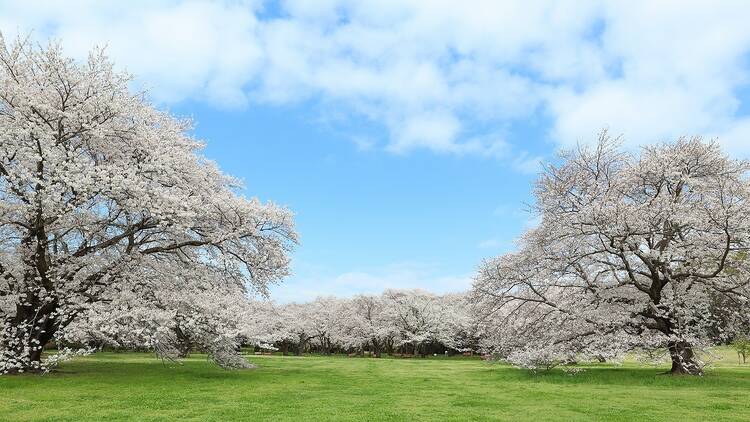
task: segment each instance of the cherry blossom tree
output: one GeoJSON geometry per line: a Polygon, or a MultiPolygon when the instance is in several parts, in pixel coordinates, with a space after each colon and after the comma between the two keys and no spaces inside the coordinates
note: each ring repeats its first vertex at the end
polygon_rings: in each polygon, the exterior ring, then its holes
{"type": "Polygon", "coordinates": [[[318,335],[313,322],[312,307],[308,304],[291,303],[284,306],[276,316],[280,321],[279,337],[284,341],[295,346],[295,354],[299,356],[304,353],[310,342],[318,335]]]}
{"type": "Polygon", "coordinates": [[[345,331],[345,321],[350,318],[347,311],[346,300],[330,297],[318,297],[315,300],[304,305],[306,309],[305,312],[309,329],[312,337],[316,342],[323,354],[330,355],[333,348],[341,346],[347,342],[345,331]]]}
{"type": "Polygon", "coordinates": [[[169,267],[169,273],[160,273],[168,268],[155,268],[142,275],[141,282],[135,285],[121,284],[107,292],[107,296],[81,313],[58,338],[67,343],[131,349],[154,349],[160,357],[172,360],[186,357],[194,350],[205,352],[213,361],[226,368],[245,368],[251,366],[237,353],[241,342],[261,342],[249,334],[257,332],[258,328],[251,331],[249,321],[256,322],[248,317],[254,303],[248,300],[243,289],[235,284],[192,274],[189,267],[169,267]],[[150,277],[157,281],[144,288],[143,282],[150,277]]]}
{"type": "Polygon", "coordinates": [[[430,343],[437,343],[450,344],[450,339],[444,335],[450,331],[445,327],[451,317],[443,306],[439,297],[421,290],[386,290],[383,294],[389,314],[388,319],[396,330],[396,346],[410,345],[412,350],[415,355],[423,354],[423,346],[430,343]]]}
{"type": "Polygon", "coordinates": [[[345,328],[349,340],[348,345],[358,347],[363,350],[369,347],[373,357],[380,357],[385,348],[392,343],[396,333],[395,327],[391,322],[385,301],[381,296],[373,295],[358,295],[349,302],[349,308],[348,317],[344,320],[345,328]]]}
{"type": "MultiPolygon", "coordinates": [[[[195,294],[195,301],[208,305],[210,298],[197,299],[213,286],[266,293],[267,285],[280,279],[288,273],[288,253],[296,240],[290,211],[238,195],[239,184],[199,154],[203,144],[189,136],[190,123],[153,108],[142,94],[132,94],[128,88],[129,76],[116,72],[102,50],[92,51],[87,62],[81,64],[65,57],[58,44],[39,49],[22,40],[7,44],[0,39],[0,325],[0,374],[42,369],[42,349],[51,340],[64,338],[66,327],[96,309],[111,304],[123,306],[120,294],[130,296],[140,312],[162,312],[156,304],[165,300],[174,304],[195,294]],[[175,268],[178,274],[192,274],[191,278],[169,279],[175,268]]],[[[184,312],[170,316],[174,324],[192,321],[211,306],[186,307],[184,303],[174,308],[184,312]]]]}
{"type": "Polygon", "coordinates": [[[335,352],[370,351],[375,358],[386,352],[391,353],[395,347],[409,349],[416,354],[425,354],[429,349],[443,351],[447,349],[462,351],[477,350],[481,335],[467,294],[447,294],[441,296],[418,290],[388,290],[380,295],[359,295],[352,298],[320,297],[310,302],[279,305],[267,302],[260,311],[252,310],[245,319],[255,318],[250,325],[256,334],[245,338],[261,339],[286,353],[292,346],[298,355],[307,350],[328,354],[335,352]]]}
{"type": "Polygon", "coordinates": [[[439,297],[442,309],[442,315],[441,322],[438,326],[440,331],[438,337],[439,341],[447,348],[462,352],[473,352],[478,350],[479,346],[483,339],[483,331],[474,312],[474,308],[469,296],[465,293],[450,293],[439,297]]]}
{"type": "Polygon", "coordinates": [[[750,242],[750,192],[747,178],[748,162],[727,158],[716,142],[705,142],[698,138],[682,138],[674,142],[643,148],[639,155],[622,150],[619,141],[602,132],[595,148],[583,147],[561,154],[561,164],[547,167],[536,183],[534,209],[541,222],[519,239],[519,251],[484,262],[473,287],[473,297],[492,331],[490,349],[520,365],[533,367],[585,358],[620,355],[631,350],[666,351],[675,374],[701,374],[702,368],[696,349],[707,344],[707,329],[713,326],[716,315],[711,308],[717,297],[734,304],[733,309],[746,309],[749,292],[746,252],[750,242]]]}
{"type": "MultiPolygon", "coordinates": [[[[277,343],[282,343],[288,338],[280,317],[281,308],[273,302],[269,300],[251,300],[245,303],[242,310],[234,315],[234,320],[238,324],[240,331],[240,338],[243,345],[250,345],[264,349],[277,349],[273,345],[277,343]]],[[[282,351],[287,352],[287,348],[282,348],[282,351]]],[[[287,347],[289,343],[284,343],[287,347]]]]}

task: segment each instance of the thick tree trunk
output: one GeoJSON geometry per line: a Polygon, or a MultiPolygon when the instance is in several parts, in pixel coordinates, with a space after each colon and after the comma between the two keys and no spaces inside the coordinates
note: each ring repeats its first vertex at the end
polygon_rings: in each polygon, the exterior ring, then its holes
{"type": "Polygon", "coordinates": [[[376,340],[372,340],[372,344],[373,348],[371,357],[379,358],[381,355],[381,348],[380,343],[376,340]]]}
{"type": "Polygon", "coordinates": [[[677,342],[671,342],[668,347],[672,362],[670,373],[674,375],[703,375],[702,369],[694,353],[692,346],[685,342],[679,341],[677,342]]]}
{"type": "Polygon", "coordinates": [[[30,306],[17,306],[15,317],[9,320],[5,330],[0,335],[0,374],[5,373],[10,374],[39,371],[43,369],[41,365],[43,348],[53,337],[57,329],[57,324],[54,314],[56,303],[49,303],[40,307],[30,306]]]}
{"type": "Polygon", "coordinates": [[[177,347],[178,353],[178,358],[186,358],[190,356],[192,349],[192,345],[188,342],[184,342],[186,343],[179,343],[177,347]]]}
{"type": "Polygon", "coordinates": [[[302,336],[300,336],[299,339],[298,345],[296,350],[296,354],[297,356],[301,356],[304,351],[306,344],[306,339],[302,336]]]}
{"type": "MultiPolygon", "coordinates": [[[[680,340],[668,342],[668,352],[669,350],[672,365],[669,373],[676,375],[702,375],[703,373],[701,365],[695,355],[692,345],[685,341],[680,340]]],[[[660,301],[660,295],[661,289],[652,295],[653,305],[644,313],[654,320],[654,325],[648,327],[658,330],[668,336],[676,336],[675,327],[677,325],[670,316],[675,313],[667,307],[659,305],[660,301]],[[669,316],[660,316],[659,312],[669,316]]],[[[660,280],[653,280],[653,286],[662,286],[665,284],[660,280]]]]}
{"type": "Polygon", "coordinates": [[[192,343],[187,335],[177,326],[175,330],[178,342],[176,346],[178,353],[178,358],[185,358],[189,357],[192,350],[192,343]]]}
{"type": "MultiPolygon", "coordinates": [[[[4,330],[0,334],[0,374],[6,374],[38,371],[42,370],[42,354],[44,346],[52,339],[60,325],[66,325],[68,321],[63,324],[58,319],[58,301],[51,295],[55,290],[48,276],[49,268],[49,261],[44,244],[48,242],[43,222],[41,205],[39,205],[33,227],[21,241],[23,247],[32,253],[26,256],[23,261],[25,267],[24,282],[27,287],[21,296],[22,303],[17,303],[15,316],[7,319],[4,330]]],[[[41,160],[37,164],[37,173],[42,176],[43,164],[41,160]]],[[[42,189],[38,183],[37,190],[42,189]]]]}

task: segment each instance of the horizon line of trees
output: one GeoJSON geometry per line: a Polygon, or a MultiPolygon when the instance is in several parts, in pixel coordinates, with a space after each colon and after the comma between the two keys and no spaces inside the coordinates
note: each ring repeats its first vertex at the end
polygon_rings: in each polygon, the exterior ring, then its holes
{"type": "MultiPolygon", "coordinates": [[[[424,357],[432,355],[479,354],[486,358],[502,359],[521,367],[536,369],[576,363],[587,360],[600,362],[620,359],[628,352],[640,352],[644,358],[659,359],[666,356],[655,353],[660,347],[645,348],[637,347],[609,352],[599,344],[593,354],[587,354],[583,345],[556,349],[566,354],[535,354],[531,357],[514,355],[528,339],[516,333],[509,336],[508,330],[517,326],[498,324],[497,315],[488,315],[473,297],[478,291],[438,295],[419,289],[402,290],[389,289],[380,294],[362,294],[347,298],[331,296],[319,297],[308,302],[279,304],[268,300],[243,300],[236,296],[209,311],[201,310],[201,324],[186,324],[186,310],[174,310],[172,321],[132,320],[132,308],[120,314],[108,312],[74,327],[67,341],[74,347],[92,350],[112,349],[153,350],[162,358],[177,359],[187,357],[193,352],[205,352],[223,367],[242,367],[235,362],[242,347],[252,347],[256,350],[299,356],[308,353],[326,355],[341,354],[377,357],[388,355],[411,357],[424,357]],[[223,353],[216,354],[217,344],[223,353]]],[[[750,334],[750,321],[746,309],[722,305],[722,311],[706,325],[706,337],[700,347],[737,343],[750,334]],[[745,315],[740,320],[735,315],[745,315]]],[[[511,321],[506,314],[506,324],[511,321]]]]}
{"type": "Polygon", "coordinates": [[[237,350],[244,346],[253,346],[261,350],[273,350],[286,354],[318,353],[328,355],[336,353],[356,354],[380,357],[383,353],[422,357],[434,354],[452,354],[479,351],[481,335],[471,313],[467,295],[455,293],[437,295],[421,290],[400,290],[390,289],[379,295],[358,295],[351,298],[323,297],[304,303],[277,304],[271,301],[235,300],[233,304],[226,303],[215,313],[201,312],[205,320],[198,326],[175,322],[183,318],[150,323],[132,318],[134,310],[128,309],[120,313],[112,313],[111,308],[104,314],[93,316],[94,321],[85,321],[74,327],[67,341],[80,347],[92,349],[112,348],[151,349],[170,359],[185,357],[192,351],[205,351],[213,356],[211,350],[205,348],[208,339],[224,338],[225,347],[237,350]],[[169,327],[160,334],[140,328],[151,325],[162,328],[169,327]],[[216,331],[207,335],[204,331],[209,325],[216,331]],[[208,323],[207,315],[213,315],[214,323],[208,323]],[[232,333],[222,336],[222,332],[232,333]]]}

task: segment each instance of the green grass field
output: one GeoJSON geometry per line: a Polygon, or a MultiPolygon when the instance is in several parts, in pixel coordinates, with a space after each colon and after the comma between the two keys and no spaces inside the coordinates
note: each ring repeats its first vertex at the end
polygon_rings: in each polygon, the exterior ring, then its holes
{"type": "Polygon", "coordinates": [[[103,353],[65,363],[54,374],[0,377],[0,419],[12,421],[37,420],[73,421],[134,420],[144,421],[169,420],[221,421],[232,420],[349,420],[353,421],[380,420],[514,420],[588,420],[659,420],[700,421],[750,420],[750,365],[740,367],[731,351],[724,350],[725,358],[701,378],[658,375],[660,369],[629,364],[619,367],[608,365],[589,366],[585,372],[573,375],[557,370],[537,374],[475,359],[381,359],[334,357],[251,357],[259,368],[232,372],[220,369],[198,355],[185,360],[183,365],[165,364],[148,354],[124,353],[103,353]]]}

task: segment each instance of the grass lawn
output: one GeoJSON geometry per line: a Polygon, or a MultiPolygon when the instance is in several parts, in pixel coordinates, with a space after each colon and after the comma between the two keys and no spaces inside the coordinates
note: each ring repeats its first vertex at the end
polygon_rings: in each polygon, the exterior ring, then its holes
{"type": "Polygon", "coordinates": [[[722,350],[726,357],[702,378],[657,375],[661,369],[630,364],[619,367],[604,364],[588,367],[584,373],[570,375],[558,370],[537,374],[475,359],[385,359],[330,357],[251,357],[259,368],[232,372],[221,370],[198,355],[186,360],[183,365],[164,364],[151,355],[103,353],[65,363],[53,374],[45,376],[31,375],[0,377],[0,419],[13,421],[34,420],[77,421],[148,420],[290,420],[297,421],[320,420],[458,420],[589,420],[657,420],[700,421],[750,420],[750,365],[738,366],[732,351],[722,350]]]}

